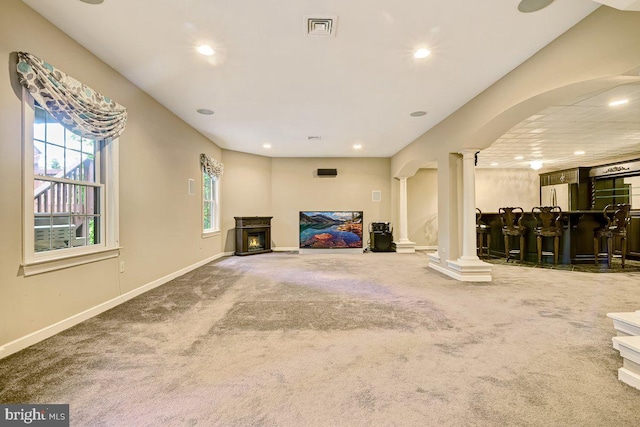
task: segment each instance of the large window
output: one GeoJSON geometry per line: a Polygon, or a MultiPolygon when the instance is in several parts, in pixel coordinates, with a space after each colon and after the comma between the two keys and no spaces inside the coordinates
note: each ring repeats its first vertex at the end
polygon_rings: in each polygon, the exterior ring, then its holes
{"type": "MultiPolygon", "coordinates": [[[[118,245],[117,228],[117,140],[94,140],[81,137],[69,131],[35,102],[25,91],[23,100],[24,132],[24,189],[25,193],[24,212],[24,256],[25,276],[68,266],[58,260],[84,257],[87,262],[116,255],[86,257],[89,255],[116,249],[118,245]],[[47,267],[45,263],[56,261],[56,265],[47,267]]],[[[71,265],[79,264],[77,258],[71,265]]]]}
{"type": "Polygon", "coordinates": [[[33,197],[34,233],[34,252],[43,252],[99,244],[104,240],[102,233],[102,196],[105,188],[100,179],[100,156],[103,142],[82,138],[67,130],[39,106],[34,105],[35,117],[33,129],[33,157],[34,193],[33,197]]]}
{"type": "Polygon", "coordinates": [[[206,172],[202,172],[203,180],[203,229],[204,233],[215,232],[219,231],[219,213],[218,192],[219,180],[206,172]]]}

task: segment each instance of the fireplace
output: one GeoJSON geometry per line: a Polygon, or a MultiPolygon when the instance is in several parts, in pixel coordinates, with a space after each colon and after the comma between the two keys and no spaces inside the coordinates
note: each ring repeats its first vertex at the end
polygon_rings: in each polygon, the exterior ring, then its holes
{"type": "Polygon", "coordinates": [[[241,256],[255,254],[272,252],[271,248],[270,221],[272,217],[234,217],[236,222],[235,232],[236,234],[236,248],[235,255],[241,256]]]}

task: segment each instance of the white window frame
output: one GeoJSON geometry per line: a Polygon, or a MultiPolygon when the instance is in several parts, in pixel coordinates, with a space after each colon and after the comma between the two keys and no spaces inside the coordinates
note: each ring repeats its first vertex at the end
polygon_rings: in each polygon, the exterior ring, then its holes
{"type": "Polygon", "coordinates": [[[220,182],[220,178],[213,177],[202,170],[202,202],[201,206],[202,226],[202,237],[205,238],[220,234],[220,208],[219,204],[220,182]],[[210,200],[214,203],[213,216],[213,223],[211,228],[205,228],[205,204],[208,202],[205,198],[205,188],[206,180],[210,180],[214,194],[213,200],[210,200]]]}
{"type": "Polygon", "coordinates": [[[101,188],[100,193],[100,202],[102,223],[100,229],[100,242],[94,245],[83,246],[39,252],[35,252],[34,231],[35,220],[34,209],[34,183],[33,156],[34,144],[33,140],[35,115],[34,100],[26,89],[22,87],[22,132],[23,188],[23,269],[24,277],[37,274],[116,257],[119,255],[119,208],[118,204],[119,196],[118,163],[119,154],[118,139],[111,140],[107,143],[103,142],[99,144],[100,156],[96,156],[96,160],[100,162],[100,176],[96,186],[101,188]]]}

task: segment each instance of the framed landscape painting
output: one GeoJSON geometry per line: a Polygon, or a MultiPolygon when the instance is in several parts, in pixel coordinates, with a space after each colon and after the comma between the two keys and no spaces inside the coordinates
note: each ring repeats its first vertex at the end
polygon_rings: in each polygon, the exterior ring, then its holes
{"type": "Polygon", "coordinates": [[[301,249],[312,249],[363,248],[363,211],[301,211],[299,220],[300,234],[299,240],[301,249]]]}

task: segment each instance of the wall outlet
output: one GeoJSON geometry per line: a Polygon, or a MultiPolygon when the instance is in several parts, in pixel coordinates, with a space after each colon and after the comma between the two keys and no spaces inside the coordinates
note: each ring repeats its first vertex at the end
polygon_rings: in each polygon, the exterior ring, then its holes
{"type": "Polygon", "coordinates": [[[124,273],[125,271],[125,262],[123,261],[121,261],[119,267],[119,269],[120,273],[124,273]]]}

